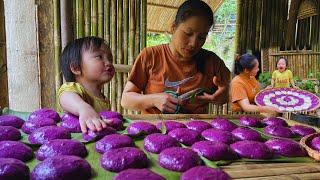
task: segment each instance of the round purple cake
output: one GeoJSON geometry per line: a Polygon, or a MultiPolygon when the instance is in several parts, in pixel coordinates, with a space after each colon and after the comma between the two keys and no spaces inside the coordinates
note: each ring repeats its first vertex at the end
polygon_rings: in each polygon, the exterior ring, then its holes
{"type": "Polygon", "coordinates": [[[240,118],[240,124],[244,126],[257,127],[262,127],[263,124],[262,123],[260,119],[253,117],[247,116],[243,116],[241,117],[240,118]]]}
{"type": "Polygon", "coordinates": [[[1,115],[0,118],[0,126],[10,126],[20,129],[25,121],[22,119],[16,116],[12,115],[1,115]]]}
{"type": "Polygon", "coordinates": [[[158,159],[159,165],[164,168],[170,170],[174,171],[183,172],[193,167],[197,166],[201,164],[201,160],[197,153],[189,149],[178,147],[172,147],[164,150],[159,154],[158,159]]]}
{"type": "Polygon", "coordinates": [[[223,143],[219,142],[204,141],[200,141],[195,143],[192,145],[192,150],[198,153],[198,155],[202,156],[208,159],[213,161],[226,160],[232,160],[237,158],[236,154],[232,150],[229,146],[223,143]]]}
{"type": "Polygon", "coordinates": [[[144,142],[144,147],[147,151],[158,154],[163,150],[172,147],[179,147],[180,145],[180,143],[174,138],[168,135],[161,134],[159,133],[154,133],[156,134],[152,134],[145,137],[144,142]]]}
{"type": "Polygon", "coordinates": [[[217,129],[225,131],[229,131],[230,132],[238,127],[237,125],[227,119],[223,118],[216,118],[214,119],[213,119],[212,123],[211,123],[214,128],[217,129]]]}
{"type": "Polygon", "coordinates": [[[86,180],[90,179],[91,175],[91,167],[89,163],[85,160],[76,156],[61,155],[49,158],[48,158],[36,165],[31,174],[31,179],[34,180],[67,180],[71,179],[78,180],[86,180]]]}
{"type": "Polygon", "coordinates": [[[123,122],[121,119],[117,118],[111,118],[107,119],[103,119],[107,124],[109,126],[117,130],[122,130],[124,129],[123,122]]]}
{"type": "Polygon", "coordinates": [[[182,123],[174,121],[168,120],[167,121],[161,122],[158,123],[156,127],[160,130],[161,130],[162,124],[163,122],[164,124],[164,125],[166,129],[166,131],[167,133],[175,129],[180,128],[186,128],[186,125],[182,123]]]}
{"type": "Polygon", "coordinates": [[[116,130],[111,127],[106,126],[108,127],[105,128],[100,131],[92,132],[94,131],[88,130],[88,132],[83,134],[83,139],[86,141],[94,141],[99,140],[105,136],[108,135],[117,133],[116,132],[116,130]]]}
{"type": "Polygon", "coordinates": [[[34,156],[32,149],[28,146],[22,143],[23,142],[13,141],[1,141],[0,144],[0,158],[11,158],[18,159],[25,162],[33,158],[33,154],[34,156]]]}
{"type": "Polygon", "coordinates": [[[169,132],[168,135],[172,137],[181,143],[185,145],[190,146],[194,143],[201,140],[201,136],[199,132],[197,131],[185,128],[178,128],[169,132]]]}
{"type": "Polygon", "coordinates": [[[220,169],[214,169],[209,167],[203,166],[196,166],[183,173],[180,178],[180,180],[230,180],[231,178],[229,175],[222,170],[220,169]]]}
{"type": "Polygon", "coordinates": [[[236,139],[239,140],[246,140],[259,141],[263,141],[262,137],[261,137],[260,133],[252,129],[245,127],[239,127],[235,129],[231,132],[236,139]]]}
{"type": "Polygon", "coordinates": [[[103,111],[99,113],[102,119],[106,119],[115,118],[122,120],[122,118],[123,118],[121,114],[115,111],[103,111]]]}
{"type": "Polygon", "coordinates": [[[200,133],[205,130],[211,128],[212,128],[211,124],[207,122],[198,120],[192,120],[194,121],[190,121],[186,123],[187,128],[190,129],[197,131],[200,133]]]}
{"type": "Polygon", "coordinates": [[[56,121],[50,118],[38,117],[34,117],[34,118],[29,120],[24,123],[21,129],[24,133],[29,134],[36,130],[37,129],[41,127],[50,126],[56,126],[56,121]]]}
{"type": "Polygon", "coordinates": [[[244,140],[246,141],[239,141],[232,144],[230,146],[239,156],[243,158],[256,159],[268,159],[272,158],[272,153],[268,147],[264,143],[255,141],[250,141],[244,140]]]}
{"type": "Polygon", "coordinates": [[[268,117],[270,118],[266,118],[262,120],[263,121],[261,122],[267,126],[271,125],[280,126],[288,126],[287,122],[283,119],[282,118],[274,117],[268,117]]]}
{"type": "Polygon", "coordinates": [[[148,169],[129,169],[122,171],[116,175],[113,179],[116,180],[145,180],[143,179],[150,180],[166,180],[163,177],[155,173],[148,169]]]}
{"type": "Polygon", "coordinates": [[[0,179],[3,180],[29,180],[29,175],[30,171],[27,165],[23,162],[17,159],[9,158],[0,158],[0,179]]]}
{"type": "Polygon", "coordinates": [[[17,141],[21,139],[21,134],[19,130],[14,127],[10,126],[0,126],[0,141],[10,140],[13,141],[17,141]]]}
{"type": "Polygon", "coordinates": [[[54,157],[60,155],[71,155],[78,156],[83,158],[88,154],[86,149],[85,145],[78,141],[69,139],[54,139],[56,140],[52,140],[47,143],[43,144],[38,150],[36,154],[36,158],[41,161],[42,161],[47,158],[54,157]]]}
{"type": "Polygon", "coordinates": [[[71,133],[80,133],[81,131],[80,123],[79,120],[78,116],[72,115],[74,114],[66,113],[61,117],[62,122],[61,123],[61,127],[63,127],[69,131],[71,133]]]}
{"type": "Polygon", "coordinates": [[[146,135],[155,133],[159,133],[159,131],[156,127],[156,126],[150,123],[146,122],[136,122],[132,123],[128,126],[127,131],[129,135],[136,136],[142,134],[142,135],[146,135]]]}
{"type": "Polygon", "coordinates": [[[281,137],[289,138],[293,137],[293,133],[290,128],[289,128],[282,126],[270,125],[266,127],[265,126],[264,131],[265,133],[271,135],[281,137]]]}
{"type": "Polygon", "coordinates": [[[100,162],[102,167],[107,170],[110,171],[115,172],[119,172],[126,169],[133,168],[145,168],[149,162],[145,153],[139,149],[134,147],[122,147],[124,148],[112,149],[104,153],[101,158],[100,162]]]}
{"type": "Polygon", "coordinates": [[[30,114],[28,120],[31,120],[36,118],[37,119],[41,117],[42,118],[50,118],[54,120],[56,121],[54,122],[59,122],[61,119],[58,113],[52,109],[48,108],[41,108],[43,109],[39,109],[35,111],[30,114]]]}
{"type": "Polygon", "coordinates": [[[65,129],[61,127],[53,126],[46,126],[37,129],[30,134],[28,138],[29,142],[32,144],[41,145],[55,139],[71,139],[71,134],[65,129]]]}
{"type": "Polygon", "coordinates": [[[319,151],[320,151],[320,136],[313,138],[310,143],[312,149],[319,151]]]}
{"type": "Polygon", "coordinates": [[[307,135],[312,134],[316,132],[314,128],[313,130],[313,128],[301,125],[295,125],[290,128],[293,133],[295,134],[303,137],[307,135]]]}
{"type": "Polygon", "coordinates": [[[101,154],[102,154],[111,149],[115,149],[125,147],[132,147],[134,146],[134,142],[133,141],[129,136],[117,134],[110,134],[112,135],[107,135],[105,136],[100,140],[96,142],[95,147],[96,151],[101,154]]]}
{"type": "Polygon", "coordinates": [[[221,130],[212,128],[206,130],[201,133],[202,137],[203,137],[207,140],[215,142],[221,142],[226,144],[230,144],[236,141],[235,137],[233,136],[231,132],[221,130]]]}
{"type": "Polygon", "coordinates": [[[308,155],[306,153],[306,152],[300,144],[292,140],[282,139],[271,139],[264,143],[268,146],[268,148],[272,150],[274,155],[278,156],[293,157],[300,157],[308,155]]]}

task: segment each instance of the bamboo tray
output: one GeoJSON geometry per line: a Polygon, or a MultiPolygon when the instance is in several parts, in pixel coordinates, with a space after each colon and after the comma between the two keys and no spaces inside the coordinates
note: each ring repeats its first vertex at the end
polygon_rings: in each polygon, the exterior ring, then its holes
{"type": "Polygon", "coordinates": [[[300,140],[300,144],[305,148],[309,156],[313,158],[318,161],[320,161],[320,151],[315,150],[308,146],[309,142],[314,138],[320,136],[320,133],[313,133],[315,134],[311,134],[304,137],[300,140]]]}

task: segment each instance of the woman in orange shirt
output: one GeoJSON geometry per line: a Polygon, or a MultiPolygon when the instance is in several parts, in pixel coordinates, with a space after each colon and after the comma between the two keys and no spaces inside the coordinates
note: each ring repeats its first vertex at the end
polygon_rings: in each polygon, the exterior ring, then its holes
{"type": "Polygon", "coordinates": [[[124,108],[141,111],[144,113],[175,113],[180,105],[180,113],[208,113],[208,103],[210,102],[222,104],[228,102],[228,87],[230,80],[230,72],[223,62],[217,55],[212,52],[202,49],[209,31],[214,23],[213,13],[210,7],[202,1],[186,0],[178,9],[175,20],[171,28],[172,36],[170,43],[143,49],[136,60],[129,77],[122,96],[121,104],[124,108]],[[205,94],[196,97],[196,102],[180,102],[182,100],[163,92],[167,90],[171,90],[181,94],[188,92],[197,88],[218,89],[214,94],[203,93],[205,94]],[[173,82],[182,80],[187,78],[190,80],[175,89],[169,89],[165,85],[166,80],[173,82]]]}
{"type": "Polygon", "coordinates": [[[268,106],[259,106],[255,105],[254,100],[255,95],[260,91],[260,86],[258,82],[255,77],[259,69],[259,63],[257,59],[254,55],[244,54],[244,55],[237,57],[235,63],[235,67],[234,72],[236,75],[232,80],[230,86],[230,94],[232,105],[232,111],[237,112],[242,112],[240,111],[248,112],[252,112],[271,113],[280,112],[280,110],[274,107],[268,106]]]}

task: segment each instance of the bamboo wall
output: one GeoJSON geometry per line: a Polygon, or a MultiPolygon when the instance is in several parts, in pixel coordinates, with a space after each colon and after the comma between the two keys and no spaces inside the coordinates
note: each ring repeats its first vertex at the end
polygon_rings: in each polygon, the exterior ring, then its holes
{"type": "MultiPolygon", "coordinates": [[[[319,51],[320,53],[320,15],[315,16],[297,21],[297,15],[300,3],[304,0],[292,0],[289,16],[289,20],[287,20],[288,14],[288,0],[261,0],[257,1],[253,0],[238,0],[238,7],[236,47],[237,53],[242,54],[249,51],[261,58],[262,70],[272,72],[275,68],[275,61],[281,56],[288,57],[290,68],[295,76],[299,76],[301,78],[306,78],[309,72],[320,72],[320,67],[319,65],[320,59],[319,51]]],[[[319,14],[320,12],[320,0],[314,0],[317,4],[319,14]]]]}
{"type": "Polygon", "coordinates": [[[5,31],[4,6],[4,2],[1,0],[0,3],[0,107],[4,107],[8,106],[8,87],[7,80],[6,55],[6,50],[5,31]]]}

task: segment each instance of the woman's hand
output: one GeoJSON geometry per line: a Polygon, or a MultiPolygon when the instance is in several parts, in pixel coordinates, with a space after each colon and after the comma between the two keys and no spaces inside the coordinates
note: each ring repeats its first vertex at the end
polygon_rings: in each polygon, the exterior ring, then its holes
{"type": "Polygon", "coordinates": [[[81,130],[83,133],[87,133],[87,128],[91,130],[92,131],[100,131],[104,128],[106,127],[106,123],[103,121],[99,115],[93,108],[88,106],[89,107],[82,108],[82,109],[79,113],[79,118],[81,130]]]}
{"type": "Polygon", "coordinates": [[[274,86],[270,85],[265,88],[266,89],[272,89],[273,87],[274,86]]]}
{"type": "Polygon", "coordinates": [[[176,110],[178,105],[182,105],[182,101],[177,98],[175,98],[171,95],[166,93],[156,93],[158,94],[153,94],[153,98],[151,99],[153,102],[154,107],[158,108],[161,112],[172,113],[174,113],[176,110]]]}

